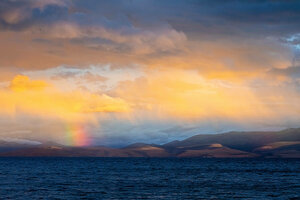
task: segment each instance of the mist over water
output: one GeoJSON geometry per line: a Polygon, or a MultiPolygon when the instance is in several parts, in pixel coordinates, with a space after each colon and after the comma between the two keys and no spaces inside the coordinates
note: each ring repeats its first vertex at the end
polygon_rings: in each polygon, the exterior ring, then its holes
{"type": "Polygon", "coordinates": [[[300,199],[300,159],[201,159],[155,158],[0,158],[0,199],[229,199],[233,198],[252,199],[300,199]]]}

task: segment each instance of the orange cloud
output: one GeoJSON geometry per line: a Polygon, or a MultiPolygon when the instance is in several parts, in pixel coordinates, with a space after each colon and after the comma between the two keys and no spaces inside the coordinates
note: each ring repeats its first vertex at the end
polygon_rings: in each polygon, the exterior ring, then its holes
{"type": "Polygon", "coordinates": [[[242,81],[246,79],[256,78],[272,68],[284,68],[290,65],[293,54],[290,48],[274,40],[257,40],[247,39],[242,41],[238,40],[228,40],[221,38],[217,38],[214,40],[201,40],[198,38],[189,38],[183,33],[168,29],[155,32],[142,32],[135,35],[127,35],[118,30],[108,30],[104,28],[82,27],[70,24],[56,24],[54,29],[45,26],[44,29],[39,27],[21,32],[14,32],[10,31],[0,32],[0,42],[7,48],[0,48],[0,65],[5,66],[16,66],[17,68],[32,69],[43,69],[55,67],[64,64],[84,67],[101,63],[109,63],[113,65],[124,66],[129,66],[135,64],[147,69],[161,69],[165,68],[188,69],[196,69],[201,75],[211,79],[216,79],[242,81]],[[112,42],[111,46],[87,40],[87,36],[102,37],[112,42]]]}
{"type": "Polygon", "coordinates": [[[299,106],[292,105],[289,103],[300,99],[299,95],[294,92],[287,93],[280,90],[266,93],[265,91],[260,90],[239,82],[221,82],[218,80],[211,80],[203,78],[193,71],[185,70],[172,70],[168,69],[160,71],[151,71],[143,78],[136,79],[135,81],[127,81],[120,83],[119,87],[115,90],[115,94],[130,103],[134,104],[136,109],[147,110],[155,115],[163,116],[167,118],[188,119],[211,119],[220,118],[235,121],[244,121],[252,119],[269,119],[280,118],[283,116],[292,116],[300,110],[299,106]]]}
{"type": "Polygon", "coordinates": [[[60,91],[44,81],[38,80],[30,80],[28,76],[17,75],[11,82],[9,88],[3,89],[0,90],[0,113],[6,113],[12,115],[16,114],[19,111],[31,114],[38,115],[45,117],[55,117],[70,120],[76,119],[77,120],[90,118],[93,119],[92,113],[112,112],[125,112],[129,111],[129,106],[124,100],[110,97],[104,94],[95,94],[87,92],[78,91],[66,92],[60,91]],[[90,116],[86,113],[91,113],[90,116]]]}
{"type": "Polygon", "coordinates": [[[16,92],[26,91],[31,90],[44,90],[48,85],[46,82],[38,80],[30,80],[29,77],[21,75],[16,75],[12,81],[11,81],[10,85],[10,89],[16,92]]]}

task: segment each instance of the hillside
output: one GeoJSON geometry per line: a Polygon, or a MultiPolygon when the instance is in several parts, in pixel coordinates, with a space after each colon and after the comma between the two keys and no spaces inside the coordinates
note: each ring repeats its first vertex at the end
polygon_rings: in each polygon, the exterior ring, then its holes
{"type": "Polygon", "coordinates": [[[162,145],[139,143],[132,144],[126,147],[122,148],[96,147],[73,147],[61,145],[53,143],[37,145],[28,145],[24,146],[14,143],[0,142],[0,156],[5,157],[195,157],[230,158],[239,158],[243,157],[247,158],[251,157],[300,158],[300,129],[287,129],[279,132],[232,132],[217,134],[202,134],[196,135],[181,141],[175,141],[162,145]]]}

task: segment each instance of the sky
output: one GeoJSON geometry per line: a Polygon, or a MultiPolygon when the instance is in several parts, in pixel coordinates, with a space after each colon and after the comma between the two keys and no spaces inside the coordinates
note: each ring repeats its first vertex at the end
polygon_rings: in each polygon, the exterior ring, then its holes
{"type": "Polygon", "coordinates": [[[90,146],[101,145],[117,147],[137,142],[162,144],[175,140],[181,140],[196,134],[212,134],[230,131],[275,130],[299,127],[300,117],[300,2],[291,0],[249,0],[241,1],[227,0],[188,0],[184,1],[174,0],[155,1],[151,0],[112,0],[108,1],[88,0],[0,0],[0,139],[33,143],[53,142],[74,146],[90,146]]]}

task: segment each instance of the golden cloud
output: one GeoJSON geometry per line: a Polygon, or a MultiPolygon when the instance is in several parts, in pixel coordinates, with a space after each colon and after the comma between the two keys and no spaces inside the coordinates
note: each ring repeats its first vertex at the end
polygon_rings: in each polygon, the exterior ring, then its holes
{"type": "Polygon", "coordinates": [[[125,81],[120,83],[119,87],[115,90],[115,94],[126,101],[135,105],[135,109],[145,109],[155,114],[169,118],[186,119],[212,119],[219,118],[237,121],[241,120],[243,121],[251,119],[273,119],[278,117],[287,116],[293,117],[299,113],[300,107],[290,103],[300,99],[295,91],[285,92],[283,90],[277,89],[272,92],[263,90],[258,88],[254,88],[246,84],[239,82],[221,82],[218,80],[212,80],[200,77],[195,71],[170,69],[148,72],[144,78],[140,78],[133,81],[125,81]]]}
{"type": "Polygon", "coordinates": [[[16,114],[19,111],[36,115],[56,117],[68,120],[92,117],[86,113],[120,112],[125,112],[129,111],[129,106],[124,100],[117,98],[113,98],[104,94],[97,94],[79,91],[65,92],[59,90],[45,81],[39,80],[30,80],[28,76],[18,75],[11,82],[9,87],[0,90],[0,113],[4,113],[12,115],[16,114]]]}

